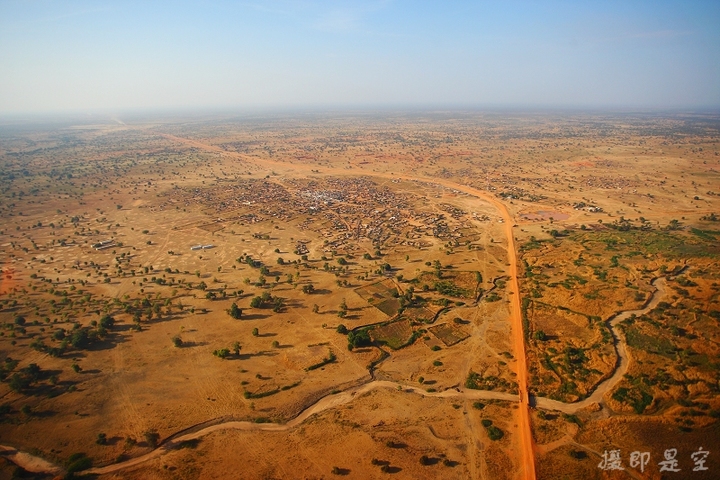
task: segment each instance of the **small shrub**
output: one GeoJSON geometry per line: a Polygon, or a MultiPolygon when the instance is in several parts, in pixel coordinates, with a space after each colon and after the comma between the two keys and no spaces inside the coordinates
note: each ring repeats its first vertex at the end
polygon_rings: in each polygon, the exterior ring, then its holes
{"type": "Polygon", "coordinates": [[[144,433],[144,437],[149,446],[154,449],[157,448],[160,437],[159,433],[153,430],[149,430],[144,433]]]}
{"type": "Polygon", "coordinates": [[[500,440],[504,435],[504,432],[497,427],[495,426],[492,426],[488,427],[488,434],[490,439],[494,441],[500,440]]]}
{"type": "Polygon", "coordinates": [[[580,460],[582,460],[588,458],[587,452],[575,450],[569,450],[569,455],[573,458],[580,460]]]}

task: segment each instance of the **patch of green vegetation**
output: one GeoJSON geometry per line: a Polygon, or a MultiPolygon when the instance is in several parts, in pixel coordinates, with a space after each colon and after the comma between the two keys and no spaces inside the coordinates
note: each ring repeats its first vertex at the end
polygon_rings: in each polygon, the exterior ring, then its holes
{"type": "Polygon", "coordinates": [[[495,302],[500,300],[502,298],[495,292],[491,292],[485,297],[485,301],[488,302],[495,302]]]}
{"type": "Polygon", "coordinates": [[[480,374],[470,371],[466,379],[465,386],[466,388],[480,390],[494,390],[514,392],[517,390],[517,385],[505,379],[492,375],[484,377],[480,374]]]}
{"type": "Polygon", "coordinates": [[[504,435],[503,431],[497,427],[493,425],[492,425],[488,427],[487,428],[488,435],[491,440],[496,441],[500,440],[504,435]]]}
{"type": "Polygon", "coordinates": [[[720,235],[720,231],[714,230],[703,230],[695,228],[691,228],[691,233],[699,237],[704,240],[709,241],[717,241],[716,236],[720,235]]]}
{"type": "Polygon", "coordinates": [[[435,282],[434,286],[438,293],[449,296],[459,298],[467,298],[471,296],[471,292],[458,286],[452,282],[447,280],[435,282]]]}
{"type": "Polygon", "coordinates": [[[352,351],[354,347],[355,348],[364,346],[368,346],[372,345],[372,341],[368,332],[369,328],[364,328],[348,332],[348,349],[352,351]]]}
{"type": "Polygon", "coordinates": [[[542,246],[541,244],[545,241],[541,240],[537,240],[534,236],[531,236],[528,242],[520,246],[520,250],[523,251],[527,251],[537,249],[541,247],[542,246]]]}
{"type": "Polygon", "coordinates": [[[629,389],[625,387],[619,387],[612,395],[613,399],[619,402],[631,405],[634,410],[637,414],[642,414],[645,410],[652,402],[654,397],[643,389],[637,388],[629,389]]]}
{"type": "Polygon", "coordinates": [[[647,335],[641,332],[635,327],[627,328],[626,335],[626,341],[629,346],[643,350],[647,352],[661,355],[670,358],[674,358],[675,354],[675,345],[668,339],[661,336],[655,336],[647,335]]]}

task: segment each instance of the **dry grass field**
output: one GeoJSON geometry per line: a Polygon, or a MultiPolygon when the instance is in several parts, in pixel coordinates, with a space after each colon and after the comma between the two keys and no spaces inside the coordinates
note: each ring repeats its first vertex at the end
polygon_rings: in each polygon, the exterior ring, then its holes
{"type": "Polygon", "coordinates": [[[676,447],[683,471],[692,471],[691,453],[706,448],[708,470],[690,478],[716,478],[720,473],[720,223],[720,119],[712,116],[436,114],[421,115],[292,117],[138,120],[117,124],[0,125],[0,444],[30,455],[7,454],[0,467],[0,478],[10,478],[17,464],[41,477],[92,473],[102,478],[532,478],[526,466],[533,463],[537,478],[658,478],[663,451],[676,447]],[[524,386],[520,359],[526,359],[533,445],[523,444],[524,386]],[[621,449],[625,472],[598,469],[604,451],[621,449]],[[651,451],[651,462],[643,472],[629,466],[630,451],[651,451]],[[515,257],[523,330],[512,322],[518,299],[513,289],[515,257]],[[502,202],[514,222],[511,226],[490,200],[502,202]],[[526,355],[517,349],[513,336],[524,337],[526,355]]]}

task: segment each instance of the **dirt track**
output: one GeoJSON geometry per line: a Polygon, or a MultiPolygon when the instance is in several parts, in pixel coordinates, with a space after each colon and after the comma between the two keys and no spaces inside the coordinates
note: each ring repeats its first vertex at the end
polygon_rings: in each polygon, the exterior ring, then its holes
{"type": "Polygon", "coordinates": [[[279,432],[290,430],[301,424],[311,416],[350,402],[361,395],[379,388],[399,389],[404,393],[433,397],[475,399],[517,401],[517,396],[501,392],[483,391],[472,391],[466,392],[454,390],[448,390],[436,393],[430,393],[423,390],[387,381],[374,381],[364,385],[346,390],[340,393],[326,396],[286,424],[264,423],[255,423],[247,421],[233,421],[221,423],[204,428],[198,431],[177,437],[145,455],[124,462],[103,467],[90,469],[84,472],[88,474],[107,474],[135,466],[157,457],[187,441],[198,439],[216,431],[227,430],[262,431],[279,432]]]}

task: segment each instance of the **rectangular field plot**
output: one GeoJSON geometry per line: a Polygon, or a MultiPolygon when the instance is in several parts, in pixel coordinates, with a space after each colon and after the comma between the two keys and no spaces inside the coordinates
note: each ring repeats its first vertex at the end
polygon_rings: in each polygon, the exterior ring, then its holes
{"type": "Polygon", "coordinates": [[[389,324],[378,326],[372,329],[371,334],[373,340],[385,343],[386,345],[395,350],[405,346],[411,339],[413,331],[409,320],[401,320],[389,324]]]}
{"type": "Polygon", "coordinates": [[[389,316],[394,316],[398,311],[400,304],[396,296],[398,292],[397,288],[391,279],[386,279],[355,289],[355,292],[362,298],[384,313],[389,316]]]}
{"type": "Polygon", "coordinates": [[[443,323],[429,328],[427,329],[447,346],[451,346],[469,337],[471,335],[463,329],[457,326],[446,323],[443,323]]]}
{"type": "Polygon", "coordinates": [[[356,288],[355,291],[360,297],[367,301],[371,298],[378,300],[392,298],[397,292],[397,288],[391,279],[384,279],[379,281],[378,281],[371,284],[356,288]]]}
{"type": "Polygon", "coordinates": [[[425,307],[421,307],[417,308],[408,308],[403,312],[403,316],[407,317],[412,321],[427,323],[431,322],[434,319],[437,312],[431,310],[425,307]]]}

